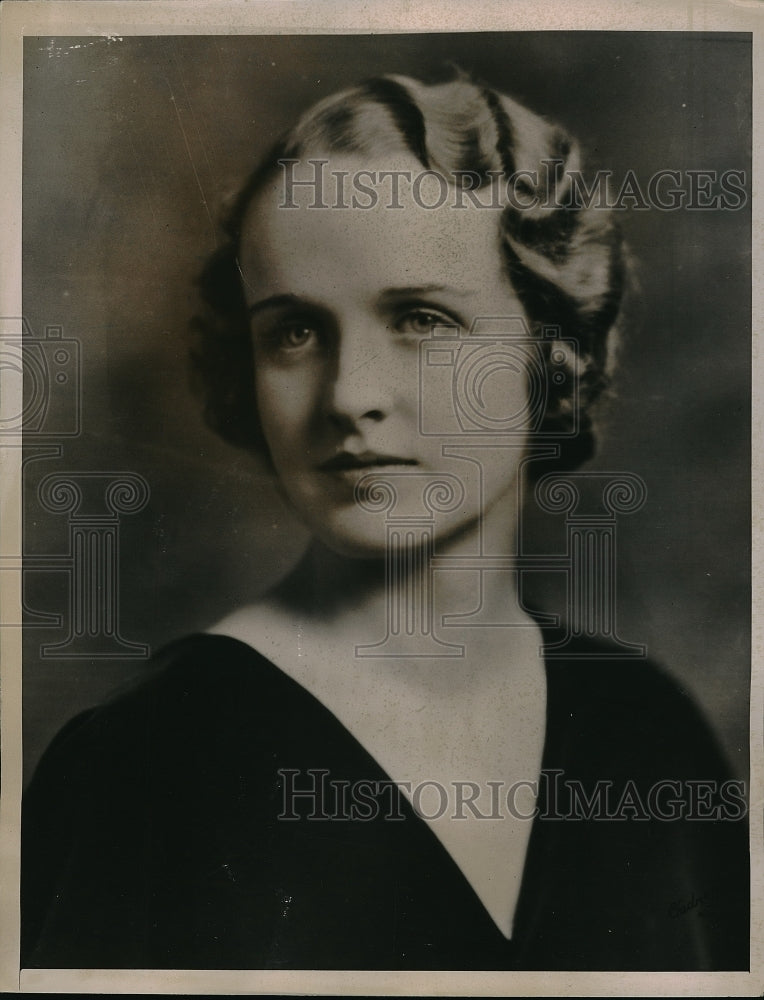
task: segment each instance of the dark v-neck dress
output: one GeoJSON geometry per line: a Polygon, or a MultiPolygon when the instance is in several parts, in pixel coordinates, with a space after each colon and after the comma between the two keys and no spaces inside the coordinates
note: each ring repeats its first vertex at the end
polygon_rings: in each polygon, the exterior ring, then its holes
{"type": "Polygon", "coordinates": [[[745,808],[705,722],[673,681],[650,662],[586,657],[547,660],[547,729],[539,796],[511,941],[504,938],[445,849],[356,739],[306,690],[246,644],[224,636],[194,635],[170,645],[158,657],[157,670],[134,690],[71,721],[48,749],[27,792],[23,815],[22,965],[47,968],[700,970],[748,968],[748,847],[745,808]],[[315,787],[316,795],[293,799],[285,793],[315,787]],[[352,789],[343,806],[337,788],[352,789]]]}

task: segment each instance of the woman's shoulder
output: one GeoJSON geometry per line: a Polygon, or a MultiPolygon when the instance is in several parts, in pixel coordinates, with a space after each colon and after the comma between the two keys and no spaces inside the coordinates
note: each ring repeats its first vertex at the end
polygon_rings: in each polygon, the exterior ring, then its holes
{"type": "Polygon", "coordinates": [[[603,759],[609,759],[611,768],[619,767],[632,773],[667,778],[683,778],[698,774],[714,779],[725,778],[729,772],[727,760],[704,710],[677,673],[649,655],[627,656],[614,644],[580,641],[572,642],[562,654],[547,645],[548,727],[558,732],[581,757],[587,756],[594,766],[602,768],[603,759]]]}
{"type": "Polygon", "coordinates": [[[691,705],[692,698],[669,667],[646,651],[627,655],[616,645],[601,641],[578,638],[562,647],[545,635],[544,656],[550,686],[563,698],[600,708],[606,705],[612,710],[620,706],[628,710],[646,704],[656,708],[669,703],[691,705]]]}
{"type": "Polygon", "coordinates": [[[293,695],[287,679],[266,657],[250,646],[232,637],[203,633],[195,633],[169,642],[152,656],[141,676],[122,687],[98,705],[81,712],[63,726],[48,747],[37,770],[45,769],[46,762],[88,758],[100,769],[124,754],[133,759],[145,753],[156,756],[189,745],[197,745],[245,726],[263,736],[277,725],[275,710],[293,695]]]}
{"type": "Polygon", "coordinates": [[[170,641],[154,653],[149,661],[144,675],[119,691],[104,703],[103,708],[114,707],[144,700],[180,700],[180,704],[186,704],[191,700],[207,701],[208,697],[232,694],[242,686],[267,686],[275,681],[278,673],[269,658],[249,644],[228,635],[197,632],[170,641]]]}

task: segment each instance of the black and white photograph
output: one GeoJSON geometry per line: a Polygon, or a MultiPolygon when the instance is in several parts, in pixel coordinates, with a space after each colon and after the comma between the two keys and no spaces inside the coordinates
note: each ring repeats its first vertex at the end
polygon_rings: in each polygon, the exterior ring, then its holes
{"type": "Polygon", "coordinates": [[[21,990],[67,991],[92,969],[118,993],[142,969],[147,993],[202,983],[214,994],[234,971],[247,992],[370,992],[534,993],[585,990],[586,974],[617,973],[612,989],[649,991],[761,991],[760,906],[750,887],[761,877],[761,733],[752,552],[755,352],[754,28],[743,19],[555,23],[479,4],[475,14],[444,4],[443,19],[358,5],[307,5],[208,5],[198,21],[175,5],[99,5],[7,4],[0,97],[17,94],[16,158],[0,305],[0,454],[4,472],[2,545],[3,836],[6,880],[4,960],[21,990]]]}

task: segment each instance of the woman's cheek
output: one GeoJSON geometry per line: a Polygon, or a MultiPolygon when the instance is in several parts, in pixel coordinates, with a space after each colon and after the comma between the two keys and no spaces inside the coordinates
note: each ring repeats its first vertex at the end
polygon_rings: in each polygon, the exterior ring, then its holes
{"type": "Polygon", "coordinates": [[[256,385],[260,422],[265,438],[275,462],[278,464],[278,457],[294,458],[309,448],[316,417],[317,395],[313,381],[306,373],[265,372],[257,381],[256,385]]]}
{"type": "Polygon", "coordinates": [[[274,461],[278,462],[278,454],[282,446],[283,431],[285,424],[285,415],[283,405],[283,394],[276,391],[271,379],[266,376],[260,375],[256,380],[256,394],[259,420],[262,431],[274,461]]]}

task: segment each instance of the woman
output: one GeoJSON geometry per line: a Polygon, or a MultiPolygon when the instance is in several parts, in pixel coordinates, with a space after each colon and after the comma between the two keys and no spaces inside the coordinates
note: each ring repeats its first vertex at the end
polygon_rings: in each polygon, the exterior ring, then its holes
{"type": "Polygon", "coordinates": [[[575,189],[578,149],[564,133],[500,94],[461,77],[437,86],[387,76],[333,96],[310,110],[251,177],[231,214],[228,240],[201,278],[207,310],[196,326],[195,362],[206,389],[208,419],[227,439],[266,455],[286,499],[314,539],[297,567],[257,604],[236,610],[207,633],[182,639],[159,653],[157,673],[135,690],[71,722],[49,748],[29,791],[24,822],[24,962],[38,967],[710,969],[747,967],[747,849],[741,796],[696,708],[659,668],[612,645],[566,634],[523,606],[516,526],[527,492],[565,488],[541,475],[572,471],[594,451],[593,407],[606,386],[624,279],[624,250],[609,212],[584,205],[575,189]]]}

